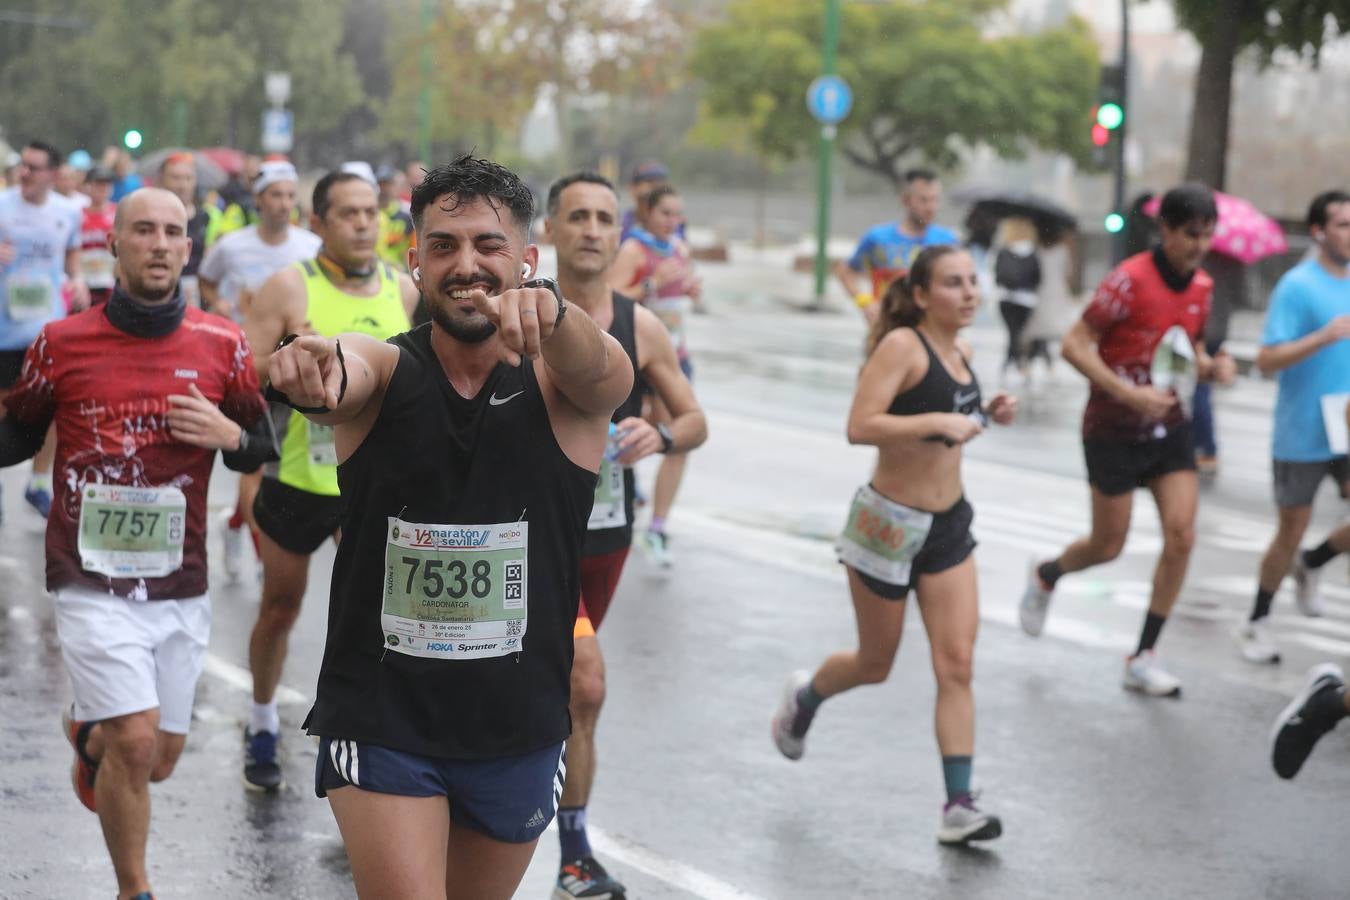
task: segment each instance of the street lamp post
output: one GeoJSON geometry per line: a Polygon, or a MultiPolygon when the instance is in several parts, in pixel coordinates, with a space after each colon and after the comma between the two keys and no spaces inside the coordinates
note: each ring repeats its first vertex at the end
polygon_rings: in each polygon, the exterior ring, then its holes
{"type": "MultiPolygon", "coordinates": [[[[827,247],[832,189],[832,161],[837,128],[833,122],[822,122],[818,146],[817,223],[817,242],[814,272],[815,277],[813,308],[820,308],[824,305],[828,263],[827,247]]],[[[841,0],[827,0],[823,45],[822,76],[827,77],[835,75],[841,11],[841,0]]]]}
{"type": "MultiPolygon", "coordinates": [[[[1121,36],[1119,69],[1120,99],[1122,113],[1115,137],[1113,209],[1118,216],[1125,216],[1126,170],[1126,140],[1131,107],[1129,101],[1129,67],[1130,45],[1129,18],[1129,0],[1121,0],[1121,36]]],[[[1112,254],[1114,263],[1118,263],[1125,258],[1125,231],[1122,226],[1112,237],[1112,254]]]]}
{"type": "MultiPolygon", "coordinates": [[[[420,62],[421,85],[418,104],[419,129],[418,134],[418,153],[423,165],[431,166],[430,117],[431,113],[430,84],[432,72],[432,51],[429,43],[424,43],[421,49],[420,62]]],[[[425,42],[429,34],[434,20],[435,0],[423,0],[421,9],[422,33],[425,42]]]]}

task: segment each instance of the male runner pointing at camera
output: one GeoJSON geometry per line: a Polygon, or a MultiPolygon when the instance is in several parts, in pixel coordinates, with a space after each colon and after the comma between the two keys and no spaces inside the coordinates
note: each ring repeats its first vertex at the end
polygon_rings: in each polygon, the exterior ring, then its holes
{"type": "Polygon", "coordinates": [[[521,287],[522,274],[536,267],[538,250],[527,242],[534,200],[518,176],[495,164],[467,156],[430,172],[412,195],[418,247],[409,254],[410,269],[432,312],[432,322],[383,343],[364,335],[296,338],[270,357],[271,388],[317,423],[335,426],[340,488],[347,505],[335,564],[325,654],[307,730],[321,739],[315,792],[328,797],[346,845],[358,894],[373,897],[510,898],[561,798],[580,555],[611,413],[632,390],[632,366],[620,345],[548,287],[521,287]]]}

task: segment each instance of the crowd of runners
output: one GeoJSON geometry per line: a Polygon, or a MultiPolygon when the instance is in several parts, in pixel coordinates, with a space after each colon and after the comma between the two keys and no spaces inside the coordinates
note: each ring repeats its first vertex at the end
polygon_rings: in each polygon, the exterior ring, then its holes
{"type": "MultiPolygon", "coordinates": [[[[245,788],[272,793],[283,787],[283,736],[276,696],[316,550],[335,540],[324,654],[305,731],[320,743],[313,790],[331,805],[361,897],[512,897],[547,826],[558,821],[557,898],[624,898],[626,889],[594,856],[586,831],[606,673],[598,636],[634,541],[660,569],[675,565],[666,526],[688,459],[710,430],[696,395],[686,324],[701,302],[701,282],[685,240],[682,198],[659,163],[634,170],[629,214],[612,182],[589,170],[558,178],[544,198],[541,233],[557,252],[552,278],[540,272],[534,192],[508,168],[470,156],[401,171],[352,162],[321,176],[303,195],[296,167],[281,157],[251,161],[242,191],[203,197],[191,153],[168,155],[155,182],[110,199],[119,174],[99,167],[85,174],[82,201],[55,193],[61,153],[36,140],[23,148],[16,186],[0,194],[0,466],[35,460],[24,500],[46,519],[46,575],[75,702],[62,713],[76,795],[100,820],[121,900],[152,897],[146,863],[151,783],[169,778],[184,747],[209,636],[207,491],[217,451],[239,477],[238,504],[218,521],[225,572],[243,582],[246,545],[257,548],[261,601],[247,650],[254,688],[239,763],[245,788]],[[655,482],[640,492],[633,465],[660,455],[655,482]]],[[[981,392],[962,333],[981,303],[980,265],[951,232],[934,225],[942,187],[933,172],[907,176],[902,220],[871,229],[838,275],[867,317],[869,334],[847,426],[848,441],[877,448],[875,467],[849,504],[837,547],[857,618],[858,643],[791,677],[770,729],[784,757],[802,759],[807,732],[824,699],[890,675],[912,590],[932,649],[936,731],[945,791],[936,838],[945,845],[997,839],[1005,824],[972,789],[976,720],[971,674],[979,620],[971,504],[962,487],[962,449],[990,426],[1015,422],[1017,397],[981,392]]],[[[1187,393],[1198,382],[1232,383],[1235,361],[1202,341],[1213,285],[1201,267],[1219,217],[1210,191],[1183,184],[1161,198],[1159,244],[1122,262],[1105,278],[1063,341],[1063,355],[1091,384],[1081,432],[1091,495],[1090,532],[1054,558],[1032,560],[1019,616],[1027,636],[1041,636],[1058,581],[1122,553],[1136,488],[1148,489],[1159,511],[1163,542],[1137,647],[1124,663],[1123,687],[1150,697],[1179,697],[1182,686],[1155,651],[1187,572],[1200,496],[1187,393]]],[[[1246,664],[1280,661],[1265,625],[1282,578],[1293,577],[1301,614],[1319,616],[1318,571],[1350,545],[1350,525],[1301,550],[1316,488],[1328,477],[1350,492],[1345,450],[1331,445],[1329,421],[1350,416],[1350,195],[1332,190],[1313,199],[1306,219],[1316,249],[1275,288],[1256,365],[1280,378],[1272,453],[1278,530],[1260,566],[1254,608],[1234,634],[1246,664]]],[[[1343,674],[1320,665],[1274,726],[1271,764],[1288,779],[1349,709],[1343,674]]]]}

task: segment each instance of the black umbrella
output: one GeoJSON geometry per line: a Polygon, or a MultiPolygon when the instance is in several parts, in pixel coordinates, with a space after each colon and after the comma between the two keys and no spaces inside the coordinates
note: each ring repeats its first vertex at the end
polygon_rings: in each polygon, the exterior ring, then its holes
{"type": "Polygon", "coordinates": [[[1052,201],[1034,193],[1016,190],[1002,190],[972,197],[972,211],[979,210],[998,218],[1018,216],[1028,218],[1039,225],[1061,228],[1077,229],[1076,216],[1052,201]]]}

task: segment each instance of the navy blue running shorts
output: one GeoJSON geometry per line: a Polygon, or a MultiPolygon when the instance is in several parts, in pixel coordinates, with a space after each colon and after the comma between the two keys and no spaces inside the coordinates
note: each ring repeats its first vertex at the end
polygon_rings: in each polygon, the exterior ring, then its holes
{"type": "Polygon", "coordinates": [[[487,760],[449,760],[423,756],[364,742],[321,737],[316,769],[315,792],[322,799],[329,790],[351,785],[372,792],[417,797],[445,796],[449,802],[451,819],[457,826],[468,827],[500,842],[527,843],[536,840],[555,816],[561,797],[566,772],[564,744],[556,744],[531,753],[487,760]]]}

